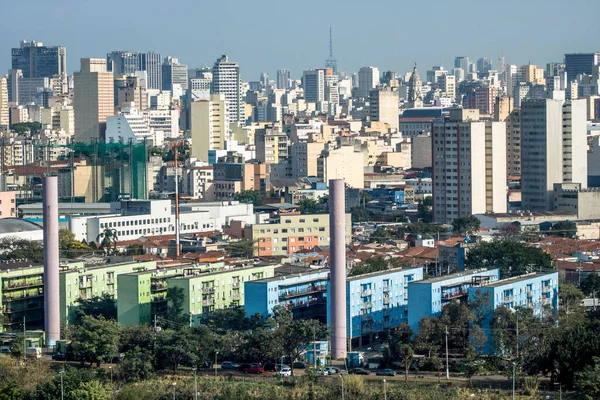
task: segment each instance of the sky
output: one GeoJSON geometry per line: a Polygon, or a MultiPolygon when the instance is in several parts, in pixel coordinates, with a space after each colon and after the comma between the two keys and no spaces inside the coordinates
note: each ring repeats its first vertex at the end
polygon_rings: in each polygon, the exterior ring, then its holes
{"type": "Polygon", "coordinates": [[[288,68],[294,78],[300,78],[303,70],[322,67],[329,54],[329,26],[333,29],[333,49],[340,71],[355,72],[362,66],[376,66],[381,71],[408,72],[416,62],[422,76],[435,64],[452,70],[454,56],[468,56],[473,62],[483,56],[495,61],[503,55],[507,63],[523,65],[530,62],[543,67],[547,61],[561,62],[565,53],[599,51],[597,16],[600,12],[599,0],[412,0],[348,0],[342,1],[307,0],[299,1],[263,0],[258,1],[240,0],[178,0],[174,1],[156,0],[20,0],[3,2],[0,26],[0,74],[6,73],[11,66],[10,49],[19,46],[20,40],[36,40],[48,45],[67,46],[67,65],[69,73],[79,70],[79,59],[85,57],[104,57],[112,50],[153,51],[176,57],[191,68],[212,64],[222,53],[239,62],[243,81],[258,80],[260,72],[267,72],[275,80],[277,69],[288,68]]]}

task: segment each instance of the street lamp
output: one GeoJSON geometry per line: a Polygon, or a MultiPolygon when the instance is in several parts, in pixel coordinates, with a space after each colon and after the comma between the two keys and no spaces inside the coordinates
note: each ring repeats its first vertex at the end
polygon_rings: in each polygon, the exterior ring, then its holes
{"type": "Polygon", "coordinates": [[[173,400],[176,400],[176,394],[175,390],[176,386],[176,382],[174,382],[172,383],[173,389],[173,400]]]}
{"type": "Polygon", "coordinates": [[[512,388],[512,400],[516,399],[515,398],[515,381],[516,363],[514,362],[512,362],[513,370],[512,388]]]}
{"type": "Polygon", "coordinates": [[[63,381],[63,377],[65,373],[65,371],[64,370],[59,372],[61,383],[61,400],[64,400],[64,392],[63,381]]]}
{"type": "Polygon", "coordinates": [[[193,368],[194,374],[194,400],[196,400],[198,399],[197,394],[198,396],[197,383],[197,368],[195,367],[193,368]]]}
{"type": "Polygon", "coordinates": [[[387,400],[387,396],[386,383],[386,379],[383,379],[384,396],[384,400],[387,400]]]}
{"type": "Polygon", "coordinates": [[[215,360],[214,367],[215,373],[215,377],[217,377],[217,357],[219,353],[219,351],[216,351],[215,354],[215,360]]]}
{"type": "Polygon", "coordinates": [[[341,392],[341,396],[342,400],[344,400],[344,381],[343,376],[340,372],[340,375],[339,375],[341,379],[341,388],[342,388],[341,392]]]}

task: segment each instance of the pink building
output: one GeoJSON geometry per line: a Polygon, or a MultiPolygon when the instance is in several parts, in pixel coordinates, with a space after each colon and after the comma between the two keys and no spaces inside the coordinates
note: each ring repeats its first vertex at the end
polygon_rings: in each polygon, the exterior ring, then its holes
{"type": "Polygon", "coordinates": [[[0,192],[0,218],[17,218],[16,205],[16,192],[12,191],[8,191],[4,192],[0,192]]]}

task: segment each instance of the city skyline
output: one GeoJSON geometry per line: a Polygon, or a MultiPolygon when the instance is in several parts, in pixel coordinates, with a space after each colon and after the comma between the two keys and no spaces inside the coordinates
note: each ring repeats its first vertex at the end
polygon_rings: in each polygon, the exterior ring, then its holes
{"type": "MultiPolygon", "coordinates": [[[[579,0],[571,1],[572,9],[587,9],[576,21],[565,21],[558,7],[537,7],[535,3],[519,4],[520,14],[513,14],[510,4],[500,9],[470,0],[459,0],[451,4],[436,2],[425,5],[413,4],[409,10],[382,0],[380,8],[389,12],[374,13],[378,22],[362,30],[353,29],[353,21],[360,15],[356,10],[358,3],[353,0],[342,9],[333,4],[322,5],[310,0],[302,4],[304,9],[318,7],[321,12],[311,16],[310,30],[304,22],[290,29],[289,19],[295,16],[289,7],[268,0],[261,9],[246,3],[237,4],[238,10],[229,17],[227,27],[216,24],[222,19],[198,18],[207,13],[212,14],[227,13],[229,5],[213,4],[200,6],[185,0],[178,9],[187,11],[177,16],[173,11],[165,10],[154,0],[149,1],[142,10],[137,4],[118,3],[122,15],[139,15],[111,30],[116,1],[108,0],[106,7],[98,8],[72,1],[62,2],[60,8],[50,3],[36,4],[38,11],[27,25],[8,20],[0,30],[0,46],[6,50],[0,60],[0,70],[10,69],[9,48],[18,47],[20,40],[37,40],[47,45],[67,47],[68,73],[76,72],[80,58],[101,57],[114,50],[154,52],[175,57],[191,68],[212,64],[221,54],[228,54],[232,60],[239,62],[243,81],[257,80],[260,72],[268,72],[273,81],[278,69],[288,68],[297,80],[305,69],[324,67],[329,53],[329,26],[333,29],[333,55],[338,61],[339,70],[351,73],[366,65],[377,66],[380,71],[410,72],[415,62],[421,71],[440,64],[449,70],[454,56],[469,56],[473,62],[483,56],[495,61],[503,55],[508,63],[523,65],[529,62],[541,65],[553,61],[562,61],[565,52],[593,52],[598,50],[591,29],[581,29],[582,26],[593,26],[594,9],[600,12],[600,5],[579,0]],[[472,22],[472,35],[465,30],[446,39],[461,18],[472,22]],[[264,41],[264,32],[257,28],[255,36],[250,29],[258,27],[266,22],[273,34],[264,41]],[[490,24],[490,19],[517,26],[521,29],[506,29],[502,23],[490,24]],[[168,17],[177,22],[177,32],[169,28],[168,17]],[[407,11],[424,18],[401,18],[407,11]],[[211,40],[219,29],[223,31],[222,40],[211,40]],[[554,26],[561,26],[561,30],[547,29],[554,26]],[[270,14],[261,13],[265,9],[272,10],[270,14]],[[160,14],[160,24],[153,23],[160,14]],[[92,13],[96,16],[83,22],[92,13]],[[339,17],[332,21],[331,14],[339,17]],[[303,39],[298,44],[294,38],[303,39]]],[[[6,15],[23,13],[28,5],[22,2],[5,5],[6,15]]]]}

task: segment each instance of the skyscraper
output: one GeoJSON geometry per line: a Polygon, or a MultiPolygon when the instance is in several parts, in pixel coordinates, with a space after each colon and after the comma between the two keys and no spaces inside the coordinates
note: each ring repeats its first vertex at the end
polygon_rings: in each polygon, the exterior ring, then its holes
{"type": "Polygon", "coordinates": [[[7,77],[0,77],[0,127],[8,127],[10,122],[9,119],[8,92],[7,77]]]}
{"type": "Polygon", "coordinates": [[[565,54],[565,68],[567,75],[568,82],[577,79],[577,75],[584,74],[591,75],[593,71],[593,66],[599,65],[600,61],[600,53],[576,53],[572,54],[565,54]]]}
{"type": "Polygon", "coordinates": [[[218,94],[223,94],[227,102],[228,114],[230,123],[236,123],[244,120],[245,116],[244,108],[242,103],[241,82],[240,69],[238,63],[230,61],[227,55],[222,55],[215,63],[213,67],[213,80],[211,88],[211,93],[218,94]]]}
{"type": "Polygon", "coordinates": [[[481,73],[485,73],[491,70],[492,68],[492,61],[485,57],[483,57],[477,60],[477,72],[481,73]]]}
{"type": "Polygon", "coordinates": [[[139,52],[117,51],[113,51],[107,54],[107,71],[113,72],[114,76],[125,75],[133,75],[137,71],[142,70],[142,57],[139,52]]]}
{"type": "Polygon", "coordinates": [[[470,62],[469,57],[461,56],[457,56],[456,58],[455,56],[454,68],[459,68],[463,70],[465,74],[469,73],[470,71],[470,62]]]}
{"type": "Polygon", "coordinates": [[[149,52],[141,54],[141,70],[146,71],[147,73],[147,89],[162,89],[162,55],[157,53],[149,52]]]}
{"type": "Polygon", "coordinates": [[[23,77],[23,72],[19,69],[12,69],[8,71],[8,101],[11,102],[17,103],[19,98],[19,82],[23,77]]]}
{"type": "Polygon", "coordinates": [[[378,121],[387,123],[392,131],[399,131],[399,94],[397,88],[386,86],[387,87],[373,89],[371,92],[369,101],[370,105],[370,113],[371,121],[378,121]]]}
{"type": "Polygon", "coordinates": [[[479,121],[479,110],[461,109],[453,109],[448,116],[435,121],[433,125],[432,141],[433,167],[432,171],[433,179],[433,199],[434,221],[441,223],[451,223],[454,219],[479,213],[494,212],[506,212],[506,134],[504,122],[479,121]]]}
{"type": "Polygon", "coordinates": [[[179,85],[182,90],[187,90],[188,86],[188,66],[184,64],[180,64],[177,58],[170,57],[166,57],[163,64],[162,69],[162,90],[174,91],[173,90],[174,85],[179,85]]]}
{"type": "Polygon", "coordinates": [[[307,103],[316,103],[324,101],[324,89],[325,85],[324,80],[324,74],[325,70],[321,69],[311,70],[304,71],[303,76],[302,82],[304,90],[304,98],[307,103]]]}
{"type": "Polygon", "coordinates": [[[107,117],[114,115],[114,85],[113,72],[106,72],[106,60],[101,58],[81,59],[81,70],[74,73],[74,81],[75,90],[74,95],[75,129],[74,142],[80,142],[89,143],[95,140],[104,141],[104,136],[106,128],[106,121],[107,117]]]}
{"type": "Polygon", "coordinates": [[[553,184],[558,183],[580,183],[585,189],[587,182],[586,100],[564,101],[564,92],[551,92],[553,98],[541,99],[524,99],[521,106],[521,168],[522,190],[522,207],[527,210],[538,211],[547,211],[553,209],[553,184]]]}
{"type": "Polygon", "coordinates": [[[360,68],[358,75],[358,97],[364,98],[368,98],[371,90],[378,86],[380,82],[379,69],[376,67],[369,66],[360,68]]]}
{"type": "Polygon", "coordinates": [[[277,88],[280,89],[288,89],[289,87],[290,75],[290,71],[286,69],[281,69],[277,71],[277,88]]]}
{"type": "Polygon", "coordinates": [[[13,48],[11,53],[12,57],[12,69],[21,69],[24,78],[35,78],[44,77],[51,78],[57,75],[66,75],[67,71],[66,62],[66,48],[62,46],[44,46],[42,42],[30,41],[21,41],[19,48],[13,48]]]}
{"type": "Polygon", "coordinates": [[[193,101],[190,106],[190,122],[192,141],[191,156],[204,161],[208,161],[208,154],[209,150],[220,150],[225,149],[225,144],[229,137],[229,127],[228,104],[224,94],[210,94],[210,100],[193,101]]]}

